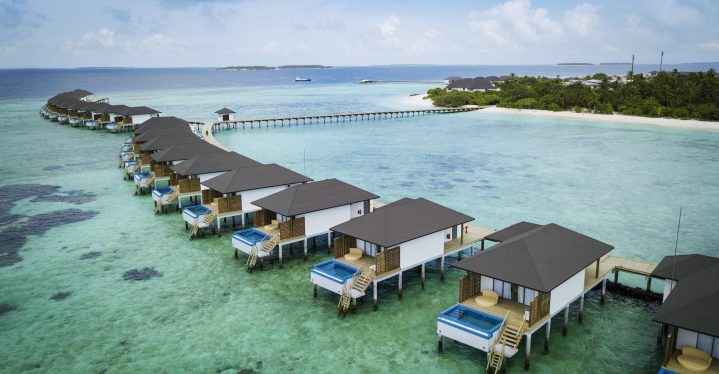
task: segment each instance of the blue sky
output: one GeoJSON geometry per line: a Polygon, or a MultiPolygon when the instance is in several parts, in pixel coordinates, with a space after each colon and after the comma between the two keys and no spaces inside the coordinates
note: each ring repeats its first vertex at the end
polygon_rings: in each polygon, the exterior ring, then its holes
{"type": "Polygon", "coordinates": [[[114,1],[0,0],[0,67],[136,66],[142,67],[308,64],[349,65],[396,64],[552,64],[560,62],[627,62],[635,52],[638,63],[657,63],[660,51],[665,50],[665,63],[719,61],[719,1],[642,0],[568,1],[515,0],[495,1],[419,1],[403,0],[381,1],[344,1],[174,0],[114,1]]]}

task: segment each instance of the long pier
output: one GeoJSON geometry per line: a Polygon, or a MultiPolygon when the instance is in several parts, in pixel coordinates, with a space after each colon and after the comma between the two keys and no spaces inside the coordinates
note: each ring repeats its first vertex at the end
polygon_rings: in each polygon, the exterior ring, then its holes
{"type": "Polygon", "coordinates": [[[444,85],[448,83],[446,81],[438,80],[368,80],[364,79],[366,80],[361,80],[356,83],[363,84],[431,84],[435,85],[437,84],[444,85]]]}
{"type": "Polygon", "coordinates": [[[459,108],[442,108],[384,111],[347,113],[319,115],[278,117],[273,118],[253,119],[245,119],[222,121],[188,121],[192,124],[202,126],[205,135],[209,135],[209,130],[213,131],[246,128],[294,125],[333,123],[359,121],[398,118],[406,118],[434,114],[444,114],[466,112],[478,110],[485,107],[473,106],[467,106],[459,108]]]}

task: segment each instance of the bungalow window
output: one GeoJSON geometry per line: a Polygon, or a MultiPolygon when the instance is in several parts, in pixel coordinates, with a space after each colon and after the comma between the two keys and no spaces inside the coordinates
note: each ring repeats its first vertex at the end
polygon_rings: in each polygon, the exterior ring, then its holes
{"type": "Polygon", "coordinates": [[[511,299],[511,283],[509,282],[505,282],[500,280],[494,279],[493,282],[493,289],[498,295],[500,297],[508,299],[511,299]]]}
{"type": "Polygon", "coordinates": [[[378,250],[378,246],[375,244],[361,240],[357,239],[357,244],[358,248],[362,249],[364,253],[365,254],[371,256],[376,256],[378,250]]]}
{"type": "Polygon", "coordinates": [[[518,302],[525,305],[530,305],[533,300],[537,295],[538,294],[536,290],[531,289],[520,286],[518,288],[518,302]]]}
{"type": "Polygon", "coordinates": [[[699,333],[698,335],[696,348],[703,351],[707,353],[709,353],[713,351],[713,344],[715,339],[711,336],[699,333]]]}
{"type": "Polygon", "coordinates": [[[714,338],[713,352],[712,356],[715,358],[719,359],[719,337],[715,337],[717,338],[714,338]]]}

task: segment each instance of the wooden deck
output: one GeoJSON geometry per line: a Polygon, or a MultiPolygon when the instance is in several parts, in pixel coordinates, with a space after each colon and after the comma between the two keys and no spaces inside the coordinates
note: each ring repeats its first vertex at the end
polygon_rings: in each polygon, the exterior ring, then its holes
{"type": "Polygon", "coordinates": [[[680,365],[676,359],[680,352],[676,350],[669,361],[665,367],[670,370],[683,374],[719,374],[719,360],[713,358],[711,365],[706,371],[700,372],[689,370],[680,365]]]}
{"type": "Polygon", "coordinates": [[[599,277],[596,277],[596,262],[592,263],[585,271],[585,290],[589,290],[595,286],[605,278],[607,274],[617,270],[649,277],[656,266],[656,265],[635,260],[611,255],[607,255],[600,260],[599,267],[599,277]]]}
{"type": "MultiPolygon", "coordinates": [[[[529,306],[524,305],[507,299],[500,298],[497,304],[493,306],[481,306],[476,303],[473,296],[461,303],[461,304],[482,312],[501,318],[504,318],[509,311],[508,319],[513,323],[518,325],[521,324],[524,318],[525,312],[529,310],[529,306]]],[[[549,317],[548,315],[541,319],[531,326],[528,325],[528,320],[525,324],[525,330],[531,329],[534,327],[538,327],[543,325],[549,317]]]]}
{"type": "Polygon", "coordinates": [[[605,258],[604,262],[610,264],[613,268],[613,270],[617,270],[627,272],[644,276],[650,276],[656,267],[656,264],[646,263],[646,262],[615,256],[610,255],[605,258]]]}
{"type": "MultiPolygon", "coordinates": [[[[355,268],[368,268],[376,265],[376,258],[372,256],[364,255],[358,260],[354,261],[345,259],[344,257],[334,259],[335,260],[355,268]]],[[[378,275],[375,277],[375,281],[380,281],[391,277],[399,273],[401,269],[397,268],[378,275]]]]}
{"type": "Polygon", "coordinates": [[[464,239],[463,241],[459,238],[453,239],[444,243],[444,255],[447,255],[455,253],[474,244],[478,243],[484,240],[486,236],[496,231],[495,229],[471,225],[464,225],[468,228],[467,232],[463,235],[464,239]]]}

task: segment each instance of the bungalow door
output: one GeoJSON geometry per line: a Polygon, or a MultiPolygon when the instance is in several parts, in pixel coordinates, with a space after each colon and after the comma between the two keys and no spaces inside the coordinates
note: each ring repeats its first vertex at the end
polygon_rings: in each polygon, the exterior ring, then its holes
{"type": "Polygon", "coordinates": [[[222,117],[222,121],[229,121],[229,114],[223,114],[222,117]]]}

